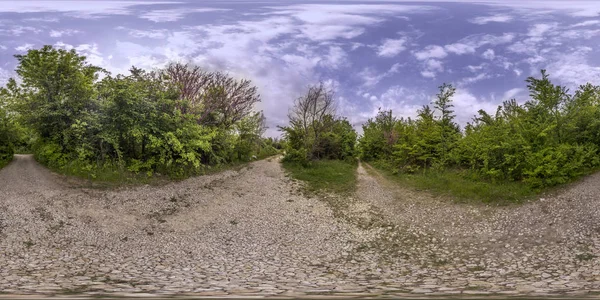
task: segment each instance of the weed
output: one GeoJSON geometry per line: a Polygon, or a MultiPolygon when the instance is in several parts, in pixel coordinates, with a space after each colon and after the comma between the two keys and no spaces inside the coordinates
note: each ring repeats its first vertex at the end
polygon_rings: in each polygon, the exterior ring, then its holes
{"type": "Polygon", "coordinates": [[[598,257],[590,253],[580,253],[575,256],[576,258],[577,259],[581,261],[588,261],[598,257]]]}

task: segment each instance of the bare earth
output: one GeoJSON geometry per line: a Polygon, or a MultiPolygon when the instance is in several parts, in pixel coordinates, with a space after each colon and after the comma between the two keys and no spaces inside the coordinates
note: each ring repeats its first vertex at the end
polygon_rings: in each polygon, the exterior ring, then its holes
{"type": "Polygon", "coordinates": [[[0,294],[50,294],[125,295],[142,294],[217,296],[221,295],[295,297],[309,295],[382,296],[499,294],[503,295],[600,294],[600,225],[600,174],[590,176],[553,197],[518,206],[498,207],[456,204],[421,193],[407,190],[390,183],[367,165],[358,166],[359,183],[355,195],[347,198],[331,195],[314,198],[304,197],[301,184],[287,178],[276,159],[255,162],[241,170],[194,178],[161,186],[109,189],[91,188],[81,183],[69,183],[37,164],[30,156],[18,155],[12,163],[0,171],[0,294]]]}

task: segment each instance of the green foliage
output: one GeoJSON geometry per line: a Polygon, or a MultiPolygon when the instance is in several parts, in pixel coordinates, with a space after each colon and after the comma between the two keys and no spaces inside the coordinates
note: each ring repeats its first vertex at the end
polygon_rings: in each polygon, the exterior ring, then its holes
{"type": "Polygon", "coordinates": [[[407,119],[397,119],[392,116],[392,111],[380,111],[374,119],[370,119],[363,127],[363,135],[359,141],[359,146],[361,158],[366,161],[383,160],[394,161],[396,169],[410,173],[433,167],[440,169],[444,168],[449,162],[451,153],[460,137],[460,131],[458,126],[454,121],[454,117],[452,109],[451,98],[456,90],[451,86],[445,84],[441,86],[434,104],[435,111],[428,106],[424,106],[418,113],[417,120],[407,119]],[[435,117],[435,112],[439,112],[439,116],[435,117]]]}
{"type": "Polygon", "coordinates": [[[0,90],[0,167],[2,167],[12,160],[15,149],[16,143],[18,143],[19,131],[18,125],[15,122],[14,112],[11,111],[9,106],[10,104],[6,90],[0,90]]]}
{"type": "Polygon", "coordinates": [[[297,99],[293,109],[289,116],[290,122],[289,126],[281,127],[286,144],[286,154],[284,161],[299,163],[306,166],[310,161],[322,159],[343,160],[353,160],[356,154],[355,148],[357,136],[356,132],[347,119],[335,116],[335,105],[333,101],[333,92],[328,90],[323,83],[309,87],[307,94],[297,99]]]}
{"type": "MultiPolygon", "coordinates": [[[[377,117],[368,121],[363,127],[364,133],[359,142],[361,158],[366,161],[386,161],[389,169],[404,176],[408,174],[427,174],[426,179],[436,183],[431,186],[438,186],[451,191],[453,187],[440,184],[439,173],[460,182],[455,173],[483,184],[499,185],[524,184],[535,190],[566,183],[597,168],[600,164],[599,154],[600,140],[600,88],[589,84],[582,86],[573,94],[569,94],[566,88],[552,84],[546,72],[542,70],[541,78],[529,77],[527,81],[531,99],[520,106],[515,100],[505,101],[493,116],[483,111],[461,132],[454,122],[451,99],[455,90],[451,85],[441,85],[433,110],[428,106],[423,106],[415,120],[393,118],[390,111],[381,111],[377,117]],[[465,171],[448,173],[449,168],[465,171]]],[[[488,186],[480,192],[484,194],[486,189],[494,189],[488,186]]],[[[457,189],[455,194],[465,193],[457,189]]]]}
{"type": "Polygon", "coordinates": [[[306,182],[308,190],[312,192],[321,191],[327,191],[342,194],[347,194],[353,192],[356,186],[357,177],[356,172],[357,164],[356,162],[333,160],[316,160],[303,165],[294,161],[288,161],[283,163],[284,168],[289,172],[292,178],[306,182]]]}
{"type": "MultiPolygon", "coordinates": [[[[22,84],[11,78],[1,95],[15,106],[14,114],[28,127],[16,127],[17,134],[27,132],[36,138],[29,140],[11,138],[10,149],[0,151],[12,153],[13,144],[31,144],[37,159],[52,168],[65,173],[92,178],[116,173],[153,175],[157,173],[179,178],[202,173],[206,167],[251,160],[259,155],[277,153],[272,143],[264,147],[265,120],[263,114],[251,112],[252,105],[259,100],[256,90],[247,80],[237,81],[221,73],[203,73],[196,67],[174,65],[179,73],[172,73],[173,69],[148,72],[132,67],[130,75],[106,76],[98,82],[98,74],[104,70],[86,63],[86,58],[73,51],[67,51],[45,46],[41,49],[28,51],[25,55],[15,55],[19,63],[16,70],[22,84]],[[201,84],[211,84],[205,89],[201,84]],[[189,77],[175,77],[182,74],[189,77]],[[197,91],[190,95],[189,90],[197,91]]],[[[0,110],[0,127],[4,125],[3,110],[0,110]]]]}
{"type": "Polygon", "coordinates": [[[298,126],[281,127],[287,142],[286,155],[283,160],[290,161],[295,161],[304,164],[312,160],[326,159],[337,160],[352,160],[355,155],[355,147],[357,136],[356,132],[348,121],[343,118],[335,118],[331,115],[327,115],[319,124],[321,132],[318,137],[304,134],[302,127],[298,126]],[[304,146],[308,143],[308,149],[304,146]]]}

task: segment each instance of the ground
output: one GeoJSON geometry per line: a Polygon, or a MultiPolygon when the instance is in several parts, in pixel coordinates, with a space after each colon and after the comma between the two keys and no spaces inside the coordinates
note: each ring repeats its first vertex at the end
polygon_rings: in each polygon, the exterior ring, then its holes
{"type": "Polygon", "coordinates": [[[326,195],[310,196],[303,192],[302,184],[287,177],[277,159],[257,161],[238,171],[229,171],[162,185],[114,188],[99,188],[52,173],[35,162],[31,156],[17,155],[12,163],[0,171],[0,294],[52,294],[131,295],[135,293],[174,295],[218,296],[222,295],[295,297],[309,295],[382,296],[500,294],[505,295],[600,294],[600,245],[598,219],[600,215],[600,174],[592,175],[550,197],[524,204],[500,207],[454,203],[392,184],[366,164],[358,165],[358,190],[351,196],[326,195]]]}

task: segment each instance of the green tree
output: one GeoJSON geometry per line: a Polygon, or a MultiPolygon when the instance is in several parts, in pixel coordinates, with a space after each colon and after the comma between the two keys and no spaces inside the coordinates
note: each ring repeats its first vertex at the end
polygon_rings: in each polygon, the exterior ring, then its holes
{"type": "Polygon", "coordinates": [[[20,88],[11,90],[19,93],[14,96],[20,100],[18,104],[19,110],[27,125],[31,126],[42,139],[46,139],[56,143],[66,152],[69,145],[65,139],[65,135],[78,120],[82,119],[84,114],[89,114],[93,104],[92,100],[95,94],[94,83],[97,79],[99,73],[102,69],[88,64],[85,57],[77,54],[74,50],[68,51],[60,49],[55,49],[51,46],[44,46],[43,48],[30,50],[25,55],[15,55],[18,61],[16,72],[21,80],[20,88]]]}

